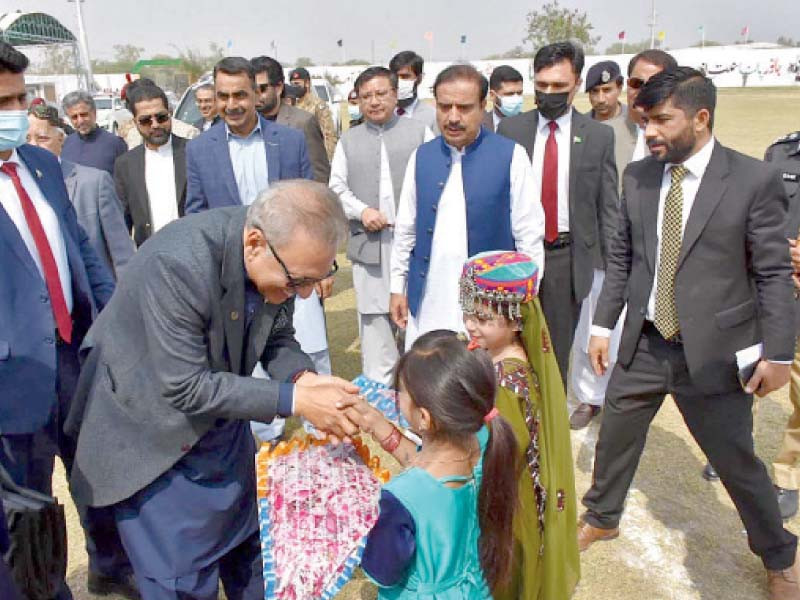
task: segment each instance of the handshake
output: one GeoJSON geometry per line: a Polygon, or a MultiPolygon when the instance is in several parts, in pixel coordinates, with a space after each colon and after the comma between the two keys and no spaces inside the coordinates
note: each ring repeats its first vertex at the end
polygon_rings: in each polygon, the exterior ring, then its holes
{"type": "Polygon", "coordinates": [[[382,413],[371,405],[361,396],[359,387],[352,383],[338,377],[318,375],[313,373],[306,373],[296,381],[294,414],[307,420],[317,429],[328,434],[334,444],[344,441],[361,432],[375,433],[376,429],[384,429],[391,426],[382,413]]]}

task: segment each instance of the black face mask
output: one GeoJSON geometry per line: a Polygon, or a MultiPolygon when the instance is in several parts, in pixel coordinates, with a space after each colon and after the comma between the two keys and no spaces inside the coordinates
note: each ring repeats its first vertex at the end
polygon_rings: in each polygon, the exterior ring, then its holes
{"type": "Polygon", "coordinates": [[[544,93],[536,90],[535,95],[538,111],[544,117],[549,120],[554,120],[565,114],[570,109],[569,100],[569,92],[555,93],[544,93]]]}

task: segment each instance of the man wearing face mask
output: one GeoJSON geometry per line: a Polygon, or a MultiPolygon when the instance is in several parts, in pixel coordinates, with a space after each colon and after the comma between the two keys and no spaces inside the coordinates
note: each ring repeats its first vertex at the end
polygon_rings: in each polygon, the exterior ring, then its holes
{"type": "Polygon", "coordinates": [[[352,128],[360,124],[364,121],[364,117],[362,113],[358,94],[354,88],[348,95],[348,104],[349,128],[352,128]]]}
{"type": "Polygon", "coordinates": [[[492,131],[496,131],[498,125],[503,118],[518,115],[522,110],[524,101],[523,96],[523,79],[519,71],[508,65],[497,66],[492,72],[489,81],[489,95],[493,105],[493,110],[484,114],[483,126],[492,131]]]}
{"type": "Polygon", "coordinates": [[[433,106],[421,101],[418,96],[418,88],[423,79],[424,71],[424,61],[422,57],[411,50],[400,52],[393,57],[389,63],[389,68],[396,76],[398,80],[398,105],[395,112],[400,116],[420,120],[433,131],[435,135],[439,134],[436,112],[433,106]]]}
{"type": "MultiPolygon", "coordinates": [[[[60,456],[69,474],[72,470],[76,441],[63,433],[63,424],[71,404],[79,372],[78,349],[94,319],[110,299],[115,286],[112,278],[77,221],[58,160],[51,152],[25,143],[29,126],[24,72],[28,65],[27,57],[4,42],[0,42],[0,269],[3,291],[0,295],[0,392],[3,408],[0,412],[0,462],[17,484],[51,495],[55,454],[60,456]]],[[[106,533],[92,517],[83,519],[90,542],[89,590],[98,593],[118,592],[129,598],[139,597],[128,574],[115,570],[101,571],[110,555],[98,551],[95,542],[107,541],[106,533]]],[[[65,600],[72,598],[66,582],[62,582],[55,598],[65,600]]],[[[82,517],[87,516],[80,503],[82,517]]]]}
{"type": "Polygon", "coordinates": [[[497,131],[523,145],[532,161],[536,188],[545,214],[546,228],[544,246],[547,269],[540,288],[540,298],[565,386],[568,361],[582,301],[591,289],[595,269],[605,269],[606,251],[616,223],[618,196],[618,179],[614,156],[614,135],[609,128],[575,111],[571,105],[580,86],[584,57],[582,49],[571,42],[560,42],[541,47],[534,59],[534,78],[537,109],[501,121],[497,131]]]}
{"type": "Polygon", "coordinates": [[[410,155],[420,144],[433,138],[432,132],[419,121],[401,118],[395,115],[397,79],[392,72],[383,67],[370,67],[360,74],[354,83],[366,124],[346,131],[339,142],[334,156],[330,184],[331,189],[338,194],[350,224],[350,234],[347,253],[353,264],[353,280],[356,293],[363,373],[369,378],[390,386],[395,365],[399,357],[393,325],[389,313],[390,289],[390,255],[396,211],[403,179],[410,155]]]}
{"type": "Polygon", "coordinates": [[[296,89],[297,98],[295,106],[312,114],[316,117],[322,130],[325,146],[329,161],[331,159],[338,140],[338,135],[328,104],[318,97],[312,86],[310,73],[304,68],[300,67],[291,70],[289,77],[290,84],[296,89]]]}
{"type": "Polygon", "coordinates": [[[257,98],[256,109],[266,119],[302,131],[304,135],[315,180],[327,185],[330,175],[330,162],[327,155],[323,133],[317,118],[309,112],[288,104],[284,101],[285,91],[283,68],[278,61],[266,56],[259,56],[250,60],[255,70],[257,98]]]}

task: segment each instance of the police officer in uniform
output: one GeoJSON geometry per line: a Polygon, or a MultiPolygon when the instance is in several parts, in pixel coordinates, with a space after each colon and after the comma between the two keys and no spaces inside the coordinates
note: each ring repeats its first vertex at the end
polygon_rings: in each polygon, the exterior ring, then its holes
{"type": "MultiPolygon", "coordinates": [[[[782,517],[787,520],[798,512],[798,491],[800,481],[800,345],[798,345],[792,366],[789,396],[793,406],[793,411],[787,423],[781,445],[773,463],[775,482],[782,517]]],[[[800,245],[796,245],[800,232],[800,130],[777,139],[766,151],[764,160],[775,164],[780,171],[788,198],[788,214],[786,228],[786,237],[790,239],[791,252],[795,275],[796,302],[800,310],[800,245]]],[[[800,312],[796,312],[797,325],[800,325],[800,312]]]]}

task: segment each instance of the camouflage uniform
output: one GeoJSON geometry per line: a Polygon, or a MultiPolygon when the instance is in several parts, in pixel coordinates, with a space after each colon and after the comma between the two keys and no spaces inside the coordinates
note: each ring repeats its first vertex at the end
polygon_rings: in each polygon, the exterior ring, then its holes
{"type": "Polygon", "coordinates": [[[313,91],[309,90],[302,98],[297,99],[295,106],[313,114],[316,116],[323,134],[325,146],[329,161],[332,160],[333,154],[338,140],[338,136],[330,110],[326,102],[320,99],[313,91]]]}

